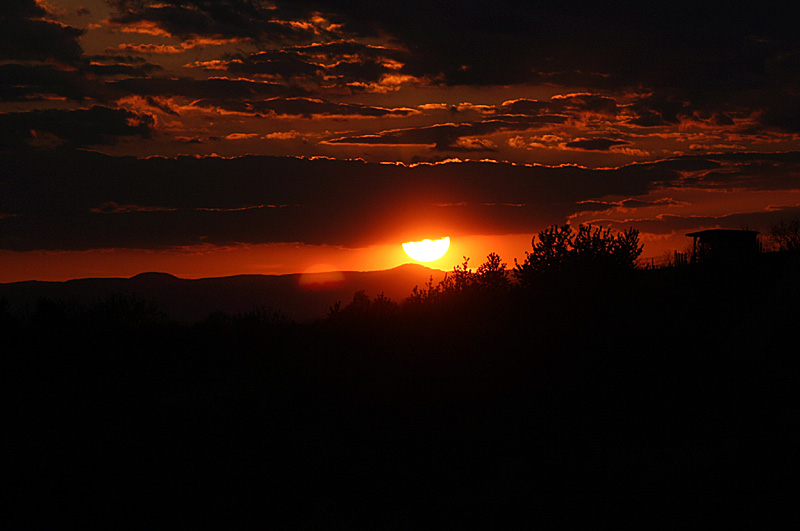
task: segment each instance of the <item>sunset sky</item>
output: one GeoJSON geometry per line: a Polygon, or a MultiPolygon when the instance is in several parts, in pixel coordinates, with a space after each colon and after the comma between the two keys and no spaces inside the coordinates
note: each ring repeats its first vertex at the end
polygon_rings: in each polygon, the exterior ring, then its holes
{"type": "Polygon", "coordinates": [[[684,2],[375,1],[145,0],[4,0],[0,9],[0,282],[134,275],[144,271],[162,271],[186,278],[240,274],[278,274],[308,271],[387,269],[410,261],[400,246],[403,241],[451,237],[450,252],[431,266],[447,270],[467,256],[475,267],[493,250],[511,265],[529,249],[531,236],[551,224],[582,223],[640,230],[646,256],[657,260],[671,250],[684,251],[691,241],[685,233],[706,228],[748,228],[764,232],[779,219],[800,216],[800,4],[684,2]]]}

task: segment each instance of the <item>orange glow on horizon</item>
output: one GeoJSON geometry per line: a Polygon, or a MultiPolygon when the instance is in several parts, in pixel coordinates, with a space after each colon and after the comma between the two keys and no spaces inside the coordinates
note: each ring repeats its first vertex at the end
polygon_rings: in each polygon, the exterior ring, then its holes
{"type": "MultiPolygon", "coordinates": [[[[279,244],[243,245],[226,247],[200,246],[193,248],[163,250],[113,249],[82,251],[30,251],[24,252],[0,251],[0,283],[35,280],[42,281],[63,281],[80,278],[118,277],[128,278],[144,272],[162,272],[186,279],[230,276],[246,274],[269,275],[357,271],[387,270],[412,262],[401,247],[395,242],[358,248],[291,243],[279,244]]],[[[450,271],[467,257],[471,268],[477,268],[491,252],[497,253],[510,269],[514,267],[514,259],[522,260],[531,248],[531,234],[490,235],[461,235],[453,239],[446,254],[437,260],[420,264],[435,270],[450,271]]],[[[668,249],[682,250],[686,245],[686,239],[681,232],[661,241],[652,241],[645,235],[645,256],[658,258],[668,249]]]]}
{"type": "Polygon", "coordinates": [[[315,264],[305,270],[299,277],[297,281],[299,287],[305,290],[312,291],[331,289],[337,286],[344,281],[344,276],[342,272],[335,270],[333,265],[321,263],[315,264]]]}
{"type": "MultiPolygon", "coordinates": [[[[108,249],[81,251],[0,251],[0,283],[36,280],[41,281],[63,281],[80,278],[128,278],[144,272],[162,272],[186,279],[230,276],[248,274],[273,275],[357,271],[387,270],[412,262],[401,247],[395,242],[358,248],[290,243],[283,244],[244,245],[225,247],[203,246],[170,250],[108,249]]],[[[530,243],[530,235],[512,235],[508,236],[460,236],[451,242],[448,252],[439,260],[423,263],[426,267],[446,271],[463,262],[462,256],[471,257],[471,264],[480,265],[489,252],[495,252],[512,265],[514,256],[523,256],[530,243]]]]}

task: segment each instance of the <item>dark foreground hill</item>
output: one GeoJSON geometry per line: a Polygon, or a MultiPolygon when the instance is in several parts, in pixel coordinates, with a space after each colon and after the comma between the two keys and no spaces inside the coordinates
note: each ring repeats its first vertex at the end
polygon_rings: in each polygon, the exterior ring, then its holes
{"type": "Polygon", "coordinates": [[[208,319],[194,324],[114,319],[113,312],[90,312],[76,318],[54,310],[27,321],[2,313],[3,358],[10,409],[6,433],[7,482],[15,494],[4,517],[9,528],[74,527],[254,527],[274,529],[504,529],[533,528],[758,529],[795,528],[800,424],[798,341],[800,269],[796,260],[771,260],[733,268],[673,268],[615,276],[591,275],[544,282],[525,291],[464,293],[399,309],[373,300],[317,322],[294,323],[251,315],[251,320],[208,319]]]}
{"type": "Polygon", "coordinates": [[[72,302],[90,304],[114,294],[133,296],[156,305],[171,318],[184,322],[194,322],[204,319],[214,312],[238,313],[251,311],[255,308],[267,308],[282,312],[295,321],[306,321],[323,317],[337,301],[347,302],[356,291],[363,290],[371,297],[382,293],[395,300],[403,300],[415,286],[421,286],[433,278],[436,283],[443,277],[444,272],[412,264],[407,264],[390,270],[367,272],[342,272],[282,275],[243,275],[227,277],[195,279],[183,279],[164,273],[144,273],[131,278],[90,278],[59,282],[30,281],[0,284],[0,300],[6,299],[9,311],[33,312],[40,298],[55,302],[72,302]]]}

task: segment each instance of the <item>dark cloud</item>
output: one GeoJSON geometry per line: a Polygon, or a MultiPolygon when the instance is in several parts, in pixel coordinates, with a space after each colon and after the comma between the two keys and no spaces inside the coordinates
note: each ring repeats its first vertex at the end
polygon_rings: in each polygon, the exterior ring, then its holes
{"type": "Polygon", "coordinates": [[[106,90],[102,83],[87,78],[84,73],[74,69],[66,69],[46,64],[21,64],[9,63],[0,65],[0,100],[7,101],[24,101],[41,100],[53,96],[79,101],[92,97],[101,97],[106,90]]]}
{"type": "Polygon", "coordinates": [[[484,136],[499,132],[521,131],[541,127],[546,124],[562,123],[566,120],[562,116],[519,117],[509,116],[478,122],[468,122],[457,124],[439,124],[431,126],[383,131],[375,134],[361,135],[353,135],[331,139],[327,143],[338,144],[413,145],[431,145],[437,150],[462,151],[478,151],[490,149],[485,145],[476,142],[473,148],[461,141],[467,138],[484,136]]]}
{"type": "MultiPolygon", "coordinates": [[[[533,6],[526,2],[502,1],[490,5],[476,0],[469,0],[454,6],[431,2],[416,1],[371,6],[366,2],[321,2],[353,18],[370,20],[413,48],[419,57],[417,68],[439,69],[451,83],[509,83],[543,72],[600,72],[628,77],[635,67],[661,80],[669,73],[655,74],[665,66],[663,59],[670,50],[679,50],[681,60],[693,60],[683,68],[690,69],[700,61],[699,54],[734,55],[735,53],[719,46],[703,49],[699,46],[758,32],[750,11],[737,8],[721,10],[693,5],[691,10],[682,2],[654,6],[623,2],[611,6],[584,1],[533,6]],[[512,59],[502,63],[494,60],[502,55],[512,59]],[[738,22],[738,26],[728,27],[731,22],[738,22]],[[707,22],[714,21],[713,29],[707,22]]],[[[681,66],[673,59],[668,66],[681,66]]]]}
{"type": "MultiPolygon", "coordinates": [[[[149,81],[148,76],[163,69],[159,66],[140,58],[121,56],[89,56],[68,68],[58,65],[29,62],[0,64],[0,101],[34,101],[60,97],[76,101],[95,100],[99,102],[107,102],[124,95],[134,89],[143,92],[155,93],[159,90],[148,89],[147,86],[158,86],[158,80],[149,81]],[[126,77],[125,83],[118,85],[106,83],[101,77],[126,77]]],[[[195,89],[186,91],[198,95],[202,90],[195,89]]],[[[172,83],[179,84],[180,80],[172,83]]]]}
{"type": "Polygon", "coordinates": [[[549,103],[551,112],[591,113],[610,116],[615,116],[619,110],[615,99],[597,94],[585,93],[554,96],[549,103]]]}
{"type": "MultiPolygon", "coordinates": [[[[654,94],[651,104],[640,112],[637,119],[640,125],[675,124],[679,113],[700,110],[719,113],[789,105],[798,89],[797,61],[800,56],[800,37],[793,22],[800,17],[798,5],[762,4],[756,12],[742,4],[720,6],[681,1],[658,4],[622,1],[612,5],[581,1],[532,6],[527,2],[504,0],[491,4],[470,0],[454,5],[414,0],[389,4],[354,1],[319,2],[348,19],[356,19],[382,29],[411,51],[403,71],[414,76],[439,79],[449,85],[506,85],[520,83],[560,83],[606,91],[623,91],[654,94]]],[[[771,122],[788,128],[797,126],[794,118],[783,124],[777,117],[771,122]]]]}
{"type": "Polygon", "coordinates": [[[69,63],[79,61],[83,52],[79,40],[85,31],[44,18],[50,15],[43,6],[32,0],[6,0],[0,8],[0,60],[57,60],[69,63]]]}
{"type": "MultiPolygon", "coordinates": [[[[486,120],[456,123],[443,123],[426,126],[388,130],[367,134],[355,134],[329,139],[328,144],[415,145],[431,146],[438,151],[491,151],[495,148],[482,137],[501,132],[516,132],[542,128],[547,125],[563,124],[570,120],[581,120],[589,114],[612,118],[620,111],[614,99],[594,94],[582,93],[554,97],[548,101],[521,99],[508,101],[499,106],[488,106],[479,112],[493,117],[486,120]]],[[[571,148],[587,150],[607,151],[613,146],[630,144],[626,141],[603,138],[591,139],[578,139],[566,145],[571,148]]],[[[450,110],[455,119],[460,112],[459,108],[453,105],[450,110]]]]}
{"type": "Polygon", "coordinates": [[[511,100],[503,103],[500,108],[501,112],[512,114],[535,115],[549,113],[560,114],[558,113],[571,114],[588,113],[611,116],[616,116],[619,110],[615,99],[598,94],[586,93],[571,94],[554,96],[548,101],[542,101],[526,99],[511,100]]]}
{"type": "Polygon", "coordinates": [[[690,102],[684,99],[677,99],[674,95],[663,93],[665,94],[649,94],[639,99],[629,106],[629,110],[633,116],[629,121],[631,124],[644,127],[652,127],[679,124],[681,116],[688,115],[691,111],[690,106],[690,102]]]}
{"type": "Polygon", "coordinates": [[[612,211],[620,208],[625,209],[630,209],[671,206],[684,205],[685,203],[669,198],[660,199],[655,201],[650,201],[632,198],[621,201],[602,201],[592,200],[579,202],[578,205],[582,211],[612,211]]]}
{"type": "Polygon", "coordinates": [[[85,58],[88,63],[85,69],[92,74],[100,76],[146,77],[163,70],[162,66],[150,62],[140,57],[117,55],[96,55],[85,58]]]}
{"type": "MultiPolygon", "coordinates": [[[[232,74],[271,77],[294,83],[310,83],[320,86],[348,86],[358,92],[360,83],[376,83],[385,75],[397,74],[444,85],[505,86],[526,83],[584,87],[593,92],[647,94],[627,110],[631,126],[676,125],[686,116],[706,115],[731,120],[734,116],[761,113],[764,126],[793,132],[798,130],[800,38],[794,23],[800,16],[800,7],[793,4],[760,4],[757,14],[739,4],[721,7],[682,0],[655,5],[624,1],[611,5],[581,0],[536,6],[516,0],[501,0],[490,5],[478,0],[465,0],[457,5],[419,0],[387,3],[358,0],[307,0],[270,2],[255,0],[115,0],[113,21],[121,25],[150,24],[170,34],[189,40],[197,37],[243,39],[260,47],[261,53],[244,53],[224,59],[215,68],[224,67],[232,74]],[[381,42],[390,46],[366,46],[366,42],[381,42]]],[[[589,112],[615,116],[619,111],[613,99],[597,95],[572,95],[561,101],[548,101],[547,112],[589,112]]],[[[538,103],[521,101],[509,105],[510,112],[525,114],[543,112],[538,103]]]]}
{"type": "Polygon", "coordinates": [[[180,78],[153,77],[149,78],[130,78],[108,82],[109,86],[120,92],[143,95],[159,96],[163,95],[182,96],[193,99],[214,98],[226,99],[283,96],[288,94],[301,95],[306,92],[298,88],[289,88],[277,83],[239,79],[218,78],[200,79],[185,77],[180,78]]]}
{"type": "MultiPolygon", "coordinates": [[[[689,157],[628,165],[612,169],[589,169],[576,166],[547,167],[481,162],[454,162],[408,166],[332,160],[250,156],[228,159],[216,157],[192,157],[136,159],[104,156],[97,153],[61,150],[41,153],[34,158],[22,153],[4,153],[0,173],[0,248],[13,250],[101,248],[105,247],[160,248],[198,244],[229,245],[239,243],[296,242],[350,246],[361,246],[396,238],[416,238],[439,232],[451,235],[533,233],[550,224],[561,223],[576,213],[626,208],[663,207],[677,203],[672,198],[653,201],[640,198],[653,191],[696,185],[691,176],[719,169],[753,175],[757,164],[785,167],[789,173],[800,158],[800,153],[725,155],[715,158],[689,157]],[[619,201],[609,197],[627,197],[619,201]]],[[[663,215],[635,222],[640,230],[661,234],[704,227],[758,227],[794,212],[790,207],[768,211],[700,218],[663,215]]],[[[776,172],[763,175],[762,186],[771,178],[781,184],[783,177],[776,172]]],[[[623,229],[631,223],[597,220],[623,229]]]]}
{"type": "Polygon", "coordinates": [[[339,103],[333,103],[319,99],[305,98],[272,98],[267,100],[250,101],[223,99],[204,99],[193,102],[193,106],[221,109],[227,111],[263,116],[268,115],[293,116],[308,118],[317,116],[387,117],[394,116],[401,117],[416,113],[413,109],[405,108],[392,109],[355,104],[339,103]]]}
{"type": "Polygon", "coordinates": [[[609,139],[605,138],[597,138],[595,139],[579,139],[566,143],[566,147],[587,150],[606,151],[615,146],[630,144],[626,141],[609,139]]]}
{"type": "Polygon", "coordinates": [[[680,182],[681,186],[689,186],[710,189],[769,190],[795,190],[800,189],[800,158],[796,152],[770,154],[738,153],[707,155],[702,158],[719,162],[718,166],[709,168],[699,168],[694,171],[687,171],[680,182]]]}
{"type": "Polygon", "coordinates": [[[668,206],[676,206],[685,204],[686,203],[669,198],[665,198],[654,201],[648,201],[636,199],[627,199],[616,204],[616,205],[626,209],[668,206]]]}
{"type": "Polygon", "coordinates": [[[590,211],[605,211],[610,210],[618,206],[616,203],[607,202],[603,201],[583,201],[578,203],[579,211],[583,212],[590,211]]]}
{"type": "Polygon", "coordinates": [[[323,75],[325,69],[322,65],[311,62],[299,54],[284,50],[275,50],[273,51],[263,51],[248,55],[242,54],[227,55],[220,61],[213,63],[213,69],[223,69],[229,72],[242,75],[274,77],[289,79],[307,78],[315,79],[323,75]]]}
{"type": "Polygon", "coordinates": [[[196,63],[189,66],[203,68],[210,72],[222,71],[239,76],[279,80],[288,85],[299,84],[311,90],[317,89],[328,90],[332,87],[342,87],[349,91],[359,91],[364,89],[363,85],[380,83],[388,76],[394,76],[402,72],[404,52],[383,47],[342,40],[328,43],[319,43],[312,46],[292,46],[274,50],[264,50],[249,54],[240,53],[223,55],[223,59],[196,63]]]}
{"type": "Polygon", "coordinates": [[[0,16],[23,18],[37,18],[47,16],[47,10],[34,0],[6,0],[0,10],[0,16]]]}
{"type": "Polygon", "coordinates": [[[55,151],[32,158],[6,152],[0,175],[1,191],[0,248],[20,250],[43,249],[84,249],[102,247],[165,247],[207,243],[223,245],[236,243],[295,242],[356,246],[383,241],[387,237],[414,237],[439,230],[454,234],[493,234],[534,232],[547,224],[562,222],[569,215],[592,208],[588,202],[610,195],[635,197],[680,179],[681,173],[661,163],[635,165],[612,170],[591,170],[574,166],[552,167],[470,162],[416,165],[411,167],[325,159],[301,159],[272,157],[145,159],[107,157],[96,153],[55,151]],[[24,165],[24,174],[13,170],[24,165]]]}
{"type": "Polygon", "coordinates": [[[101,77],[145,78],[164,69],[160,66],[140,57],[127,55],[92,55],[83,57],[69,65],[35,62],[11,62],[0,65],[0,101],[29,101],[47,99],[55,96],[77,101],[93,99],[99,102],[106,102],[122,96],[125,91],[106,83],[101,77]]]}
{"type": "Polygon", "coordinates": [[[312,11],[304,10],[299,11],[276,8],[275,3],[255,0],[111,0],[117,12],[111,19],[112,23],[124,26],[145,22],[154,24],[171,35],[186,38],[198,36],[248,39],[260,42],[297,42],[312,41],[328,34],[333,38],[339,35],[334,28],[320,21],[315,24],[311,19],[312,11]]]}
{"type": "Polygon", "coordinates": [[[548,111],[550,107],[550,102],[526,99],[520,99],[502,103],[501,109],[506,113],[511,114],[536,115],[544,113],[548,111]]]}
{"type": "Polygon", "coordinates": [[[88,109],[60,110],[51,109],[36,111],[0,114],[0,150],[24,150],[32,146],[56,147],[61,146],[76,147],[115,143],[121,137],[139,136],[145,138],[150,136],[154,123],[152,116],[121,109],[115,109],[102,106],[94,106],[88,109]]]}
{"type": "Polygon", "coordinates": [[[401,61],[408,58],[409,54],[405,50],[373,44],[365,44],[356,40],[340,39],[335,41],[314,43],[310,45],[298,45],[286,49],[313,60],[328,62],[339,59],[354,61],[376,61],[390,59],[401,61]]]}
{"type": "MultiPolygon", "coordinates": [[[[665,235],[677,232],[677,233],[717,228],[730,229],[741,229],[758,230],[765,234],[771,226],[782,219],[790,219],[800,216],[800,206],[785,206],[780,208],[753,212],[737,213],[714,216],[685,216],[665,214],[651,219],[640,219],[635,221],[636,226],[640,231],[652,234],[665,235]]],[[[621,230],[629,226],[630,222],[623,223],[612,220],[596,220],[596,223],[611,227],[617,230],[621,230]]]]}
{"type": "Polygon", "coordinates": [[[173,116],[179,116],[179,113],[167,102],[159,98],[155,98],[151,96],[145,96],[144,101],[145,105],[151,108],[173,116]]]}
{"type": "Polygon", "coordinates": [[[393,69],[388,68],[385,64],[380,61],[370,60],[362,60],[360,61],[343,61],[339,62],[332,67],[328,69],[328,75],[332,76],[343,84],[358,82],[378,82],[385,76],[394,73],[393,69]]]}
{"type": "Polygon", "coordinates": [[[792,94],[773,103],[760,117],[761,125],[767,128],[776,129],[791,133],[800,133],[800,96],[792,94]]]}

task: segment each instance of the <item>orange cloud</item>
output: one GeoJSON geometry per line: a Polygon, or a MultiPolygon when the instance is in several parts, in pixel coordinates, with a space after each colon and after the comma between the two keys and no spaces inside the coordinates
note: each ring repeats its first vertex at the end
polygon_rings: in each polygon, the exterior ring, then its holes
{"type": "Polygon", "coordinates": [[[110,47],[105,50],[111,52],[116,51],[146,54],[151,54],[166,55],[183,53],[185,50],[183,47],[174,45],[148,44],[130,44],[124,43],[114,47],[110,47]]]}

